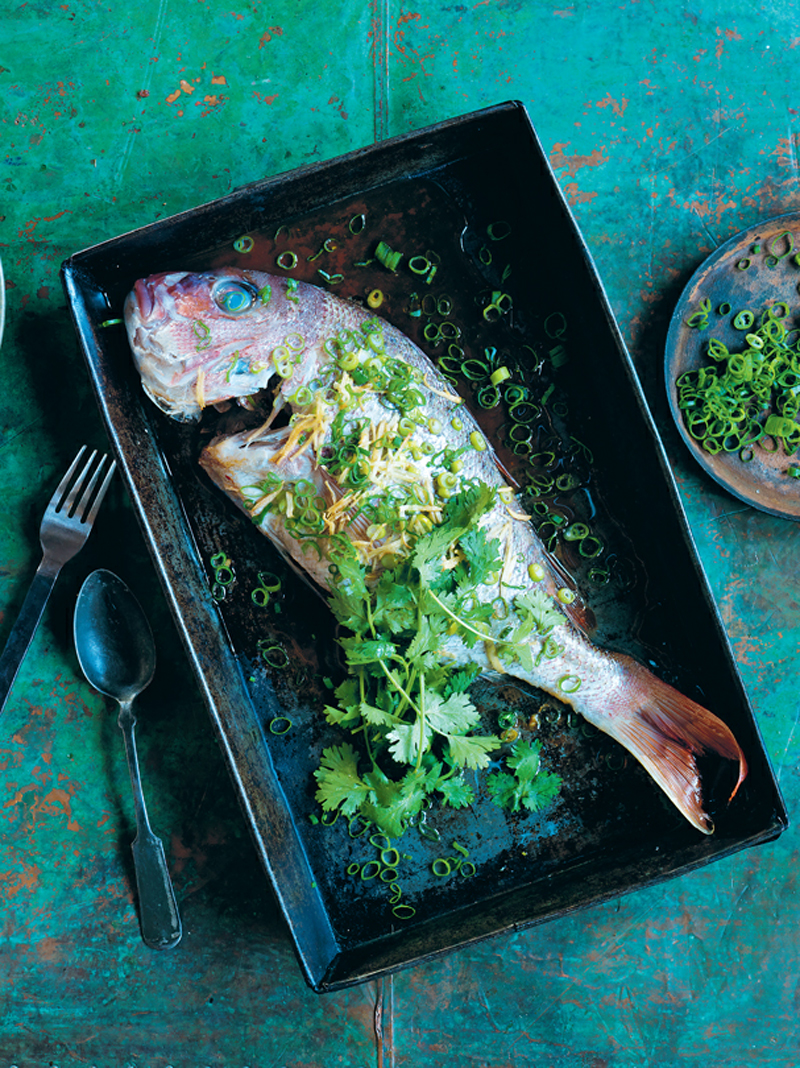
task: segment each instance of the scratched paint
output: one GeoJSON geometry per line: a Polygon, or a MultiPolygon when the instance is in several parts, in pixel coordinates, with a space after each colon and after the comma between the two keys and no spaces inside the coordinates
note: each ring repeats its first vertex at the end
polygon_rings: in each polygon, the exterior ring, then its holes
{"type": "MultiPolygon", "coordinates": [[[[524,102],[595,260],[659,421],[701,556],[793,817],[800,794],[798,634],[794,525],[742,508],[696,470],[670,426],[659,374],[670,311],[691,271],[717,244],[757,219],[797,208],[800,101],[793,72],[800,42],[792,5],[738,1],[693,7],[679,0],[548,5],[505,0],[463,3],[344,0],[331,21],[290,0],[242,5],[142,0],[128,14],[97,4],[20,4],[6,15],[0,73],[0,249],[7,279],[8,325],[0,356],[0,638],[4,640],[37,562],[36,527],[49,489],[85,437],[103,445],[103,433],[66,314],[57,268],[69,252],[224,194],[248,182],[510,98],[524,102]]],[[[477,1068],[653,1068],[793,1065],[800,1040],[796,833],[658,888],[428,963],[384,982],[321,998],[307,992],[247,834],[223,763],[120,485],[104,503],[99,526],[80,558],[65,571],[0,728],[0,1065],[168,1065],[180,1068],[438,1066],[477,1068]],[[80,679],[69,640],[69,612],[84,574],[101,565],[117,570],[148,606],[159,637],[160,669],[141,706],[139,740],[152,823],[165,842],[184,922],[184,940],[171,955],[152,954],[139,940],[129,843],[134,819],[114,709],[80,679]]],[[[546,269],[548,249],[531,249],[532,263],[546,269]]]]}

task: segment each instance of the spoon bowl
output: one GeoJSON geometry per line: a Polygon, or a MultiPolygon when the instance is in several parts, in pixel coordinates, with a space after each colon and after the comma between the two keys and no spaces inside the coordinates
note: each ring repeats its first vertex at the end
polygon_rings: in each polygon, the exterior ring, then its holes
{"type": "Polygon", "coordinates": [[[152,948],[171,948],[179,942],[183,932],[161,841],[150,828],[145,805],[135,743],[133,701],[151,682],[155,671],[156,653],[153,635],[147,619],[138,602],[123,581],[110,571],[96,570],[87,577],[78,595],[74,615],[74,641],[79,664],[88,682],[101,693],[117,701],[120,708],[118,722],[123,734],[135,805],[137,833],[132,845],[139,901],[140,922],[143,940],[152,948]]]}
{"type": "Polygon", "coordinates": [[[80,591],[75,611],[75,646],[81,669],[91,685],[101,693],[123,703],[131,701],[149,685],[154,675],[156,663],[155,643],[149,623],[138,602],[125,584],[110,571],[98,570],[88,576],[80,591]]]}

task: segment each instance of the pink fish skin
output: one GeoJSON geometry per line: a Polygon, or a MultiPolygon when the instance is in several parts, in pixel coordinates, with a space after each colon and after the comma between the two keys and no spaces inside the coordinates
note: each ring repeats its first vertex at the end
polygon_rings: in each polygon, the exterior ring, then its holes
{"type": "MultiPolygon", "coordinates": [[[[287,407],[298,420],[313,418],[318,437],[292,438],[291,425],[218,438],[205,449],[200,462],[212,479],[253,519],[253,487],[269,476],[290,487],[299,480],[311,481],[333,515],[347,491],[317,462],[332,443],[330,428],[318,417],[326,405],[313,384],[334,374],[334,359],[324,344],[344,329],[357,329],[376,316],[317,287],[257,272],[226,268],[216,272],[160,274],[138,282],[127,300],[126,317],[134,357],[147,393],[161,409],[178,419],[197,419],[206,405],[245,399],[271,383],[275,388],[275,409],[287,407]],[[301,339],[288,367],[276,367],[276,355],[291,336],[301,339]]],[[[564,650],[555,660],[534,655],[535,670],[513,663],[505,672],[557,697],[627,748],[696,830],[711,834],[714,825],[703,807],[702,787],[695,757],[709,751],[738,764],[738,777],[731,800],[748,774],[745,755],[730,729],[716,715],[674,689],[632,658],[598,648],[582,633],[569,609],[553,601],[565,614],[558,636],[564,650]],[[583,681],[577,693],[565,693],[560,682],[568,671],[583,681]]],[[[498,581],[508,589],[530,589],[529,564],[548,564],[546,553],[499,469],[489,442],[425,354],[397,329],[383,323],[386,353],[412,367],[424,399],[418,444],[431,446],[404,455],[403,478],[430,485],[436,476],[431,459],[443,445],[459,449],[477,433],[483,444],[465,452],[465,476],[500,490],[495,506],[480,522],[498,538],[506,566],[498,581]]],[[[292,536],[279,515],[264,509],[259,516],[260,529],[298,569],[324,589],[330,580],[325,563],[292,536]]],[[[467,649],[454,634],[441,653],[459,662],[477,662],[488,674],[503,669],[490,642],[467,649]]],[[[365,426],[365,448],[380,419],[392,421],[374,394],[365,390],[358,401],[365,426]]],[[[336,533],[345,533],[355,545],[365,545],[371,535],[357,523],[340,525],[336,533]]],[[[381,533],[368,549],[379,574],[381,533]]],[[[552,572],[543,583],[551,597],[560,583],[552,572]]],[[[497,598],[499,589],[488,582],[485,599],[497,598]]],[[[542,639],[532,639],[533,654],[540,653],[542,639]]]]}

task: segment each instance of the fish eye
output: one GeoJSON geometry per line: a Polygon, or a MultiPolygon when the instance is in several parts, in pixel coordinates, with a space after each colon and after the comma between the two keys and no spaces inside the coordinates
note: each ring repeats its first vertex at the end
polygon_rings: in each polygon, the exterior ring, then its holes
{"type": "Polygon", "coordinates": [[[257,294],[254,289],[245,283],[230,280],[218,283],[214,288],[212,294],[214,301],[221,310],[230,315],[240,315],[248,311],[255,303],[257,294]]]}

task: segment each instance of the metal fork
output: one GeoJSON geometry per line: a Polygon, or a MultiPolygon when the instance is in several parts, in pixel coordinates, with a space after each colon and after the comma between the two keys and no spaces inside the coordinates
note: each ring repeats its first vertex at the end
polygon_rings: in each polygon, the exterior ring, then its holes
{"type": "Polygon", "coordinates": [[[107,464],[108,458],[104,453],[96,464],[97,450],[92,451],[88,458],[81,464],[88,447],[82,446],[66,474],[59,484],[46,509],[40,528],[40,540],[43,556],[0,658],[0,714],[4,707],[20,665],[28,649],[61,569],[82,547],[87,539],[116,467],[115,460],[107,464]]]}

